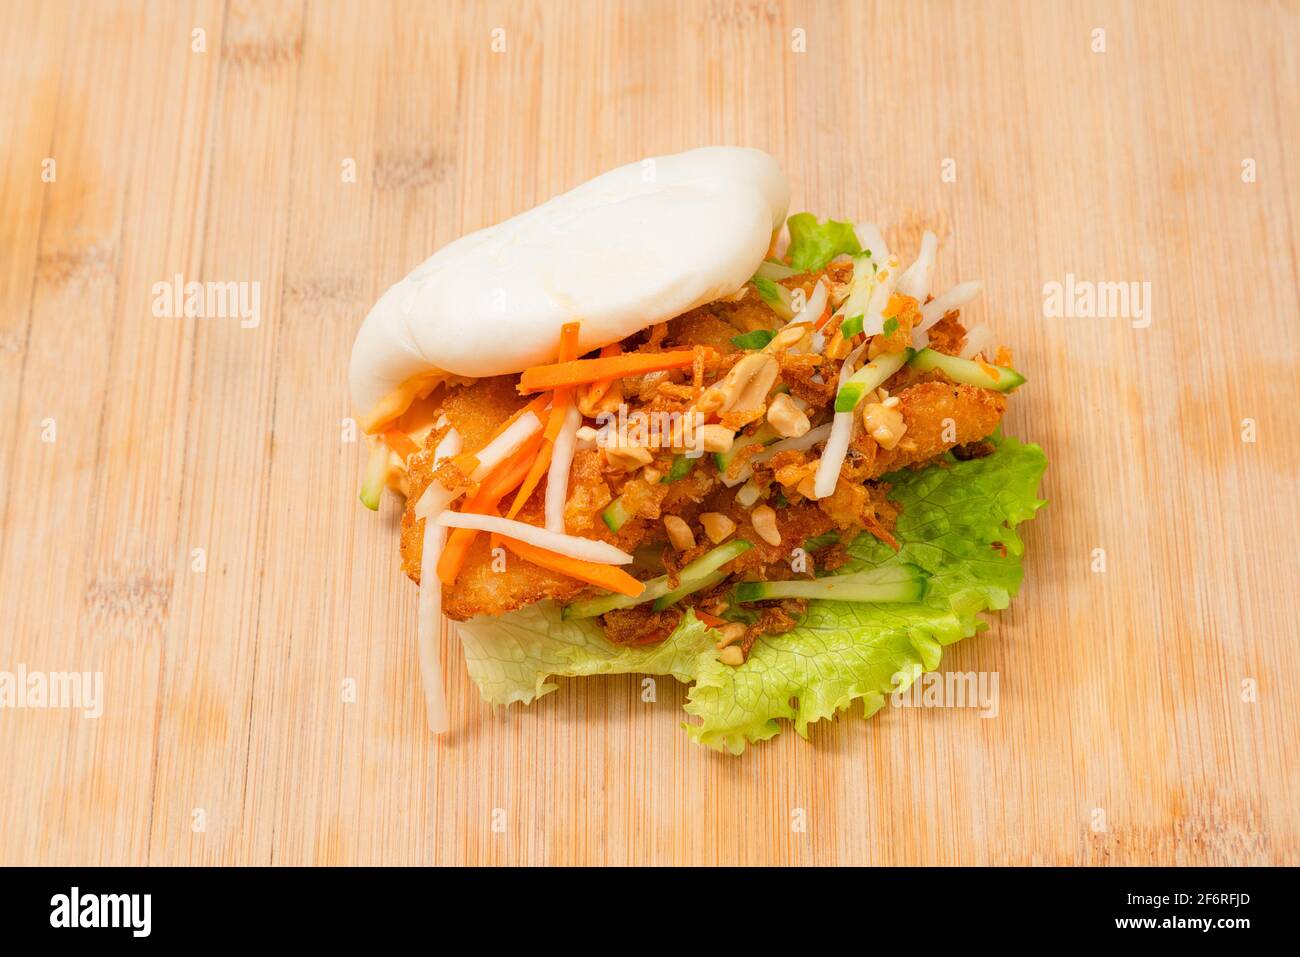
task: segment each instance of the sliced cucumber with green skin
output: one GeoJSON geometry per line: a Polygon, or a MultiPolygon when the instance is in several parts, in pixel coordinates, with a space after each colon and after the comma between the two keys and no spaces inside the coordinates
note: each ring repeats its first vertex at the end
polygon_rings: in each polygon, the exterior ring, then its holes
{"type": "Polygon", "coordinates": [[[793,318],[795,312],[790,291],[785,287],[772,280],[762,276],[755,276],[752,281],[761,298],[783,319],[787,321],[793,318]]]}
{"type": "Polygon", "coordinates": [[[602,511],[602,518],[611,532],[617,533],[621,528],[632,516],[623,503],[623,497],[621,495],[602,511]]]}
{"type": "Polygon", "coordinates": [[[368,458],[365,476],[359,497],[362,503],[369,509],[374,511],[378,510],[385,483],[389,461],[389,447],[381,441],[377,441],[368,458]]]}
{"type": "Polygon", "coordinates": [[[763,329],[757,329],[731,338],[730,342],[739,349],[748,350],[756,350],[764,348],[775,336],[775,332],[763,329]]]}
{"type": "Polygon", "coordinates": [[[734,588],[734,601],[741,603],[764,600],[793,598],[876,603],[914,603],[923,599],[927,589],[928,575],[918,566],[906,564],[875,569],[869,572],[825,577],[811,580],[798,580],[767,582],[742,582],[734,588]]]}
{"type": "MultiPolygon", "coordinates": [[[[635,597],[613,594],[572,603],[563,609],[562,617],[566,619],[594,617],[616,609],[629,607],[666,596],[673,592],[667,575],[646,581],[644,592],[635,597]]],[[[741,539],[734,539],[709,551],[681,569],[678,577],[679,589],[717,573],[721,566],[731,561],[751,548],[752,544],[741,539]]]]}
{"type": "Polygon", "coordinates": [[[686,477],[693,469],[697,459],[693,459],[683,453],[676,455],[668,473],[660,479],[661,483],[670,483],[686,477]]]}
{"type": "Polygon", "coordinates": [[[725,477],[731,463],[739,452],[743,449],[754,444],[770,445],[780,440],[781,436],[771,428],[770,424],[764,421],[760,427],[751,435],[743,433],[737,434],[734,439],[731,447],[726,453],[714,453],[714,462],[720,473],[725,477]]]}
{"type": "Polygon", "coordinates": [[[877,388],[899,370],[913,356],[913,350],[908,348],[899,352],[882,354],[856,371],[839,390],[836,396],[835,412],[852,412],[865,395],[877,388]]]}
{"type": "Polygon", "coordinates": [[[654,601],[653,610],[657,612],[662,611],[671,606],[690,594],[716,586],[727,578],[727,573],[718,571],[702,579],[693,580],[689,582],[685,581],[676,589],[667,593],[654,601]]]}
{"type": "Polygon", "coordinates": [[[1025,383],[1026,378],[1013,369],[1006,367],[986,366],[974,361],[946,354],[927,348],[916,353],[909,364],[920,371],[937,370],[943,372],[952,381],[1001,392],[1008,392],[1025,383]]]}

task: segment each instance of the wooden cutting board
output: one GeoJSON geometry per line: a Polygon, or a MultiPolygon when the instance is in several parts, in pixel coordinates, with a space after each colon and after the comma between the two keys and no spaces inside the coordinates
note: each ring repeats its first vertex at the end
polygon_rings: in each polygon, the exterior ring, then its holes
{"type": "Polygon", "coordinates": [[[1297,258],[1300,185],[1300,14],[1293,3],[465,3],[199,3],[7,3],[0,6],[0,670],[103,672],[103,716],[34,708],[0,710],[0,864],[444,863],[1153,864],[1300,862],[1300,776],[1296,754],[1300,304],[1297,258]],[[425,731],[415,651],[416,591],[399,573],[395,500],[374,516],[356,502],[363,451],[347,434],[346,360],[357,325],[378,295],[437,247],[625,161],[716,142],[761,146],[783,161],[799,209],[884,224],[893,247],[910,255],[926,227],[943,237],[937,285],[980,277],[986,291],[970,314],[995,326],[1031,382],[1014,400],[1006,429],[1047,449],[1049,506],[1027,530],[1026,587],[985,634],[949,649],[942,669],[998,673],[999,711],[886,709],[868,723],[853,715],[753,748],[740,760],[694,747],[680,728],[683,690],[665,678],[649,704],[632,676],[570,682],[531,708],[493,712],[470,685],[456,641],[445,643],[455,735],[435,741],[425,731]],[[260,283],[260,323],[158,316],[155,283],[185,281],[260,283]],[[1050,283],[1149,283],[1144,315],[1049,317],[1043,287],[1050,283]]]}

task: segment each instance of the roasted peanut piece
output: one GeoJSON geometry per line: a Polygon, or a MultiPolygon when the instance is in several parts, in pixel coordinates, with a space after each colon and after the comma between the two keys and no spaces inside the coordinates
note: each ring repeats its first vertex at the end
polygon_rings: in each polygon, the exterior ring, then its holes
{"type": "Polygon", "coordinates": [[[802,436],[810,430],[810,422],[807,416],[794,402],[788,394],[781,393],[774,398],[767,411],[767,420],[778,434],[786,438],[802,436]]]}
{"type": "Polygon", "coordinates": [[[612,446],[604,450],[606,458],[610,465],[620,468],[626,471],[633,471],[653,461],[653,455],[649,449],[641,447],[634,447],[612,446]]]}
{"type": "Polygon", "coordinates": [[[671,515],[663,517],[663,522],[671,544],[679,551],[684,551],[694,547],[696,543],[693,533],[684,520],[676,516],[671,515]]]}
{"type": "Polygon", "coordinates": [[[743,664],[745,660],[744,654],[741,648],[735,645],[728,645],[719,653],[719,659],[722,663],[733,667],[737,667],[743,664]]]}
{"type": "Polygon", "coordinates": [[[700,429],[704,451],[711,453],[715,452],[724,453],[730,451],[734,440],[734,433],[724,426],[717,424],[707,424],[700,429]]]}
{"type": "Polygon", "coordinates": [[[736,526],[735,522],[724,514],[715,512],[706,512],[698,516],[708,538],[715,544],[719,544],[729,537],[735,530],[736,526]]]}
{"type": "Polygon", "coordinates": [[[781,544],[781,537],[777,527],[775,511],[769,505],[762,505],[753,509],[750,516],[752,525],[759,536],[770,545],[777,546],[781,544]]]}
{"type": "Polygon", "coordinates": [[[732,622],[718,629],[719,635],[719,639],[715,646],[720,649],[724,648],[743,638],[747,631],[747,626],[742,622],[732,622]]]}

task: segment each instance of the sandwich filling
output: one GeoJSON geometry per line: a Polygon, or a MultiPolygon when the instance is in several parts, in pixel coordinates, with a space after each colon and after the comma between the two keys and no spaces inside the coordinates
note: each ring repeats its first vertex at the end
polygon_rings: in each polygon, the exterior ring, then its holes
{"type": "Polygon", "coordinates": [[[455,620],[502,615],[547,599],[563,606],[565,616],[592,619],[614,645],[651,645],[670,637],[688,613],[716,629],[724,662],[741,666],[760,637],[795,628],[814,599],[870,602],[918,600],[924,593],[927,574],[914,567],[859,582],[837,573],[850,560],[848,545],[865,533],[894,550],[900,505],[890,497],[890,473],[986,456],[1011,392],[1024,380],[1011,367],[1011,353],[962,325],[959,297],[929,295],[928,234],[917,266],[905,272],[883,247],[865,249],[852,228],[812,221],[811,228],[792,223],[792,244],[783,260],[769,259],[736,295],[704,305],[584,355],[557,342],[556,362],[517,374],[438,383],[385,429],[381,451],[408,498],[402,521],[403,568],[415,582],[439,577],[442,611],[455,620]],[[426,522],[455,523],[434,565],[424,553],[426,522]],[[520,440],[486,473],[476,455],[513,430],[520,440]],[[435,449],[453,432],[466,452],[439,460],[435,449]],[[574,538],[609,547],[606,556],[579,557],[574,538]],[[551,539],[523,542],[514,522],[551,532],[551,539]],[[568,470],[564,488],[552,488],[558,462],[568,470]],[[444,511],[485,516],[474,523],[440,514],[444,511]],[[455,495],[457,501],[435,511],[428,502],[455,495]]]}

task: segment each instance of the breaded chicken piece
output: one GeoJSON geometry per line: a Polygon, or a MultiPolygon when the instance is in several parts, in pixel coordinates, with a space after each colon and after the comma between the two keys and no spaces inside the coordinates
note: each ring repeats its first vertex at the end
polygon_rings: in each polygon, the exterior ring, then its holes
{"type": "Polygon", "coordinates": [[[893,394],[900,399],[900,410],[907,428],[897,446],[888,450],[881,447],[869,434],[861,433],[854,439],[842,475],[854,482],[872,479],[904,467],[925,463],[954,447],[983,439],[993,432],[1005,410],[1007,398],[1004,394],[968,385],[941,381],[926,381],[911,385],[893,394]]]}

